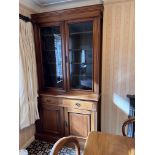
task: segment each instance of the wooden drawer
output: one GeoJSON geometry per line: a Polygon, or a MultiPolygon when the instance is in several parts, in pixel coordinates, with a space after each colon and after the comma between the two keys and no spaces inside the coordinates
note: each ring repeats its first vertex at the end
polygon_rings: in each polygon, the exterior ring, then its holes
{"type": "Polygon", "coordinates": [[[96,103],[94,102],[89,102],[85,101],[75,100],[64,99],[63,102],[63,106],[66,107],[74,108],[84,110],[89,110],[96,111],[96,103]]]}
{"type": "Polygon", "coordinates": [[[62,105],[62,99],[48,96],[40,96],[39,99],[40,102],[43,103],[51,104],[54,105],[52,104],[57,105],[62,105]]]}

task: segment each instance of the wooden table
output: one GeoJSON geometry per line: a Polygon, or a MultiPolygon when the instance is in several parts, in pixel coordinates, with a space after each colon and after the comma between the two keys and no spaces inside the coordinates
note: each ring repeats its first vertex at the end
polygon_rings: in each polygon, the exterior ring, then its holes
{"type": "Polygon", "coordinates": [[[84,155],[135,155],[135,143],[133,138],[129,138],[127,137],[114,135],[102,133],[100,132],[91,132],[88,137],[86,142],[84,151],[84,155]]]}

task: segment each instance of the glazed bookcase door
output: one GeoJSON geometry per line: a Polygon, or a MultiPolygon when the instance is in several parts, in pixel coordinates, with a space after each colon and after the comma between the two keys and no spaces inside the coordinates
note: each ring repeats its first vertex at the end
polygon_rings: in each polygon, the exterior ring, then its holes
{"type": "Polygon", "coordinates": [[[44,81],[44,88],[52,89],[58,89],[63,90],[65,86],[64,87],[65,82],[65,78],[64,71],[63,66],[64,68],[63,61],[63,43],[62,41],[63,35],[62,33],[63,29],[62,25],[51,25],[53,26],[40,27],[40,36],[41,44],[42,56],[43,76],[42,74],[44,81]]]}
{"type": "Polygon", "coordinates": [[[83,90],[92,91],[93,89],[93,21],[91,20],[89,21],[83,21],[73,22],[67,23],[67,30],[68,34],[67,39],[67,44],[68,60],[69,58],[68,64],[69,88],[72,90],[83,90]]]}

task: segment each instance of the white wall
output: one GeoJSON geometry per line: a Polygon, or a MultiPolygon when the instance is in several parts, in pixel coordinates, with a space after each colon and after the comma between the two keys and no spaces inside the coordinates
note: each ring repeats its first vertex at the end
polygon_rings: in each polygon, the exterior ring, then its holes
{"type": "Polygon", "coordinates": [[[29,10],[32,10],[34,12],[39,13],[40,9],[41,9],[40,6],[36,5],[32,0],[19,0],[20,5],[23,6],[29,10]]]}

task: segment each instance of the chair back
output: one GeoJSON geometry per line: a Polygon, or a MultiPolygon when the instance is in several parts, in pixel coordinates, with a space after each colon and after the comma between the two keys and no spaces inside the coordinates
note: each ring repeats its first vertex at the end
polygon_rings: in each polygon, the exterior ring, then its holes
{"type": "Polygon", "coordinates": [[[132,117],[130,118],[123,123],[122,128],[122,132],[123,136],[126,136],[134,138],[135,136],[135,117],[132,117]],[[126,135],[126,127],[128,124],[128,130],[126,135]],[[130,127],[131,127],[132,130],[130,130],[130,127]],[[130,123],[130,126],[129,125],[130,123]]]}

